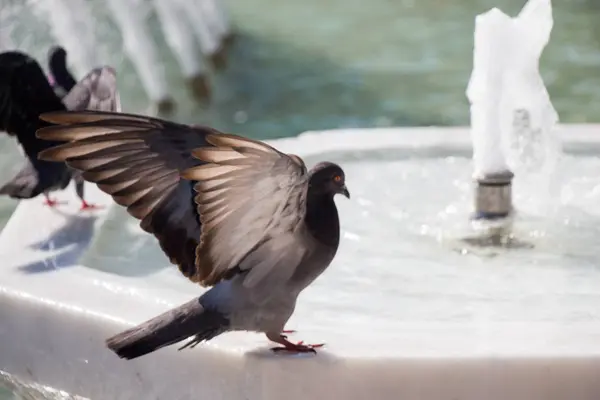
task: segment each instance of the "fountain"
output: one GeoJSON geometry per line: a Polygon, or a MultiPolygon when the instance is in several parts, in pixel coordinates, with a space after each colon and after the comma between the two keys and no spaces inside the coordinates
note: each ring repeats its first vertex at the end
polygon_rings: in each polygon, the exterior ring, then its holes
{"type": "Polygon", "coordinates": [[[5,6],[0,15],[0,20],[2,23],[0,29],[0,51],[5,51],[12,50],[17,48],[12,37],[13,32],[14,22],[16,18],[14,6],[5,6]]]}
{"type": "Polygon", "coordinates": [[[474,177],[476,182],[475,195],[475,212],[472,219],[478,223],[474,226],[482,231],[482,242],[500,245],[510,232],[513,211],[511,186],[513,174],[508,168],[502,146],[502,129],[500,107],[503,87],[504,59],[509,57],[506,39],[511,19],[496,8],[487,13],[477,16],[475,29],[473,70],[467,91],[467,95],[471,104],[471,125],[473,140],[473,149],[474,177]]]}
{"type": "Polygon", "coordinates": [[[108,0],[107,5],[121,31],[124,51],[133,63],[151,101],[156,104],[159,111],[166,112],[172,111],[174,103],[169,93],[164,73],[160,65],[159,58],[156,47],[151,38],[146,22],[146,14],[139,3],[134,0],[108,0]]]}
{"type": "Polygon", "coordinates": [[[82,0],[29,0],[38,19],[49,21],[50,31],[57,43],[61,44],[67,51],[69,55],[69,61],[72,62],[74,71],[77,76],[83,76],[94,67],[104,64],[100,61],[106,58],[99,50],[94,31],[94,22],[88,1],[82,0]]]}
{"type": "Polygon", "coordinates": [[[1,18],[3,23],[0,32],[0,48],[4,50],[16,48],[34,55],[45,54],[48,45],[61,44],[69,54],[68,59],[76,75],[82,75],[94,66],[107,63],[117,66],[123,61],[114,55],[123,53],[131,62],[152,106],[147,112],[171,113],[175,105],[172,90],[167,83],[164,65],[148,24],[148,16],[155,11],[166,42],[174,54],[188,87],[195,98],[204,101],[210,97],[209,73],[204,62],[204,56],[218,69],[224,68],[226,59],[226,45],[231,36],[231,30],[227,16],[219,0],[179,0],[175,1],[155,0],[149,2],[134,0],[109,0],[99,13],[98,6],[82,0],[29,0],[24,4],[3,1],[1,18]],[[52,37],[51,43],[45,43],[43,51],[37,48],[40,31],[34,34],[27,28],[22,31],[29,37],[14,39],[12,29],[26,24],[23,17],[30,9],[37,21],[52,37]],[[109,49],[107,45],[113,32],[100,31],[97,16],[106,14],[116,26],[123,49],[109,49]],[[201,50],[197,49],[196,40],[201,50]]]}
{"type": "Polygon", "coordinates": [[[512,235],[514,212],[512,201],[512,182],[515,170],[526,175],[532,170],[528,158],[541,159],[536,153],[549,154],[538,161],[551,167],[538,166],[549,177],[560,150],[556,144],[554,128],[558,119],[539,72],[539,59],[544,48],[548,42],[553,23],[550,0],[530,0],[517,17],[511,18],[496,8],[476,17],[473,70],[467,90],[467,96],[471,104],[471,122],[475,187],[475,211],[472,217],[477,236],[465,239],[469,243],[481,245],[526,247],[530,245],[519,241],[512,235]],[[537,139],[531,135],[535,132],[537,139]]]}
{"type": "Polygon", "coordinates": [[[191,20],[192,25],[197,27],[198,40],[203,41],[204,37],[209,36],[213,38],[213,41],[217,43],[217,47],[210,46],[205,39],[204,52],[209,56],[214,67],[218,69],[223,69],[226,65],[226,48],[232,38],[228,19],[224,9],[218,0],[191,0],[182,2],[188,12],[188,16],[191,20]],[[195,13],[199,11],[203,18],[207,25],[193,23],[196,19],[195,13]],[[206,31],[202,32],[200,29],[206,25],[206,31]]]}
{"type": "Polygon", "coordinates": [[[194,4],[196,7],[201,8],[206,15],[212,30],[216,36],[222,40],[227,41],[231,38],[231,33],[229,19],[221,3],[217,0],[194,0],[187,4],[194,4]]]}
{"type": "Polygon", "coordinates": [[[213,66],[217,69],[221,69],[225,67],[226,63],[226,44],[229,33],[228,22],[224,12],[219,6],[218,1],[210,0],[179,0],[179,6],[182,10],[188,23],[192,27],[204,55],[209,58],[213,66]],[[205,23],[197,23],[197,21],[202,21],[205,23]]]}
{"type": "MultiPolygon", "coordinates": [[[[184,76],[192,90],[193,95],[197,98],[203,100],[207,99],[210,95],[210,88],[205,65],[200,53],[196,47],[194,40],[193,29],[191,23],[187,21],[186,9],[181,8],[181,1],[159,0],[154,0],[154,4],[163,30],[166,41],[176,55],[182,70],[184,76]]],[[[195,22],[197,25],[204,26],[205,22],[202,18],[195,22]]]]}
{"type": "MultiPolygon", "coordinates": [[[[474,127],[452,127],[355,129],[305,133],[297,137],[271,141],[279,150],[301,155],[309,166],[325,158],[343,165],[353,200],[338,202],[342,225],[341,247],[330,269],[300,296],[294,315],[286,328],[298,330],[294,338],[328,344],[317,356],[284,357],[271,354],[264,336],[250,333],[227,334],[193,350],[177,352],[175,346],[131,362],[120,360],[104,347],[106,337],[197,296],[203,289],[185,280],[166,260],[151,237],[127,227],[134,222],[118,206],[80,215],[72,188],[58,194],[70,203],[53,213],[36,200],[21,203],[0,235],[0,253],[4,262],[0,274],[0,370],[21,381],[34,382],[96,400],[141,398],[272,399],[327,399],[598,400],[600,392],[597,372],[600,367],[600,257],[594,246],[599,233],[600,143],[595,125],[560,125],[555,132],[564,146],[557,183],[561,188],[551,213],[540,209],[536,198],[515,186],[525,175],[549,171],[554,163],[549,146],[539,153],[520,140],[493,163],[469,158],[482,147],[472,141],[474,127]],[[471,228],[468,218],[473,198],[471,175],[474,165],[490,180],[493,173],[513,171],[515,189],[511,194],[520,211],[510,232],[535,247],[526,249],[495,247],[493,255],[475,252],[461,240],[471,228]],[[523,165],[512,164],[511,148],[515,151],[523,165]],[[529,162],[531,154],[545,156],[544,161],[529,162]]],[[[520,127],[514,134],[550,142],[525,130],[528,126],[538,130],[536,108],[526,107],[530,115],[518,112],[520,127]]],[[[90,201],[109,205],[113,203],[95,187],[89,186],[90,201]]],[[[483,205],[479,207],[487,217],[508,208],[483,205]]]]}

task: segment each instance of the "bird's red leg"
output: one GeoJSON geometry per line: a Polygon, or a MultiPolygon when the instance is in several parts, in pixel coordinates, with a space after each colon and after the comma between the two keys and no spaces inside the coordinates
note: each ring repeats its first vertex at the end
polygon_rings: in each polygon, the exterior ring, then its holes
{"type": "Polygon", "coordinates": [[[82,204],[80,210],[98,209],[103,207],[104,206],[93,204],[87,203],[86,201],[82,199],[82,204]]]}
{"type": "Polygon", "coordinates": [[[310,352],[316,354],[316,348],[324,347],[324,344],[305,344],[301,341],[297,343],[293,343],[287,340],[285,336],[278,333],[267,333],[266,335],[268,339],[274,342],[282,345],[284,347],[275,347],[270,349],[275,352],[285,351],[293,353],[305,353],[310,352]]]}
{"type": "Polygon", "coordinates": [[[49,194],[44,193],[45,200],[44,204],[50,207],[55,207],[55,206],[60,203],[56,200],[52,200],[48,195],[49,194]]]}
{"type": "Polygon", "coordinates": [[[298,332],[295,330],[284,330],[283,329],[282,334],[292,334],[298,332]]]}

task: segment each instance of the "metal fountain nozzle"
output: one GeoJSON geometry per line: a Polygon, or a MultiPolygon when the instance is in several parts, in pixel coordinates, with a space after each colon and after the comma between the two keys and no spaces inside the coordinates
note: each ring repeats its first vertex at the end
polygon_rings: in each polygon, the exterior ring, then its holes
{"type": "Polygon", "coordinates": [[[504,171],[499,173],[489,174],[483,176],[475,177],[476,184],[475,193],[475,211],[472,219],[477,220],[495,220],[509,217],[512,213],[513,209],[512,202],[512,181],[514,174],[510,171],[504,171]]]}
{"type": "Polygon", "coordinates": [[[475,236],[463,239],[463,240],[472,245],[479,247],[522,247],[524,243],[517,242],[512,236],[512,230],[514,211],[512,203],[512,181],[514,174],[507,170],[499,173],[488,174],[481,176],[475,176],[476,185],[474,203],[475,201],[475,210],[471,217],[473,228],[478,232],[475,236]]]}

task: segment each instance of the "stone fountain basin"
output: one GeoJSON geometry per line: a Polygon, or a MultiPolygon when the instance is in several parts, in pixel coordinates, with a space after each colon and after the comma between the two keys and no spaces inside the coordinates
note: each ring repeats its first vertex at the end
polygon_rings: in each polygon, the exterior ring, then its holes
{"type": "Polygon", "coordinates": [[[596,218],[600,218],[600,207],[595,207],[596,165],[600,171],[598,127],[591,125],[567,125],[560,128],[567,155],[560,177],[564,189],[552,212],[544,211],[524,194],[516,193],[515,202],[524,220],[517,227],[518,236],[535,244],[534,249],[482,251],[468,247],[459,239],[468,233],[467,219],[471,204],[470,168],[470,141],[468,128],[404,128],[344,130],[304,133],[298,137],[272,141],[280,150],[302,155],[310,165],[323,158],[340,162],[345,168],[353,200],[338,199],[342,225],[342,243],[334,264],[316,283],[302,294],[288,328],[297,330],[295,339],[328,344],[317,356],[273,356],[263,335],[233,332],[192,350],[178,352],[176,345],[133,361],[122,361],[103,346],[105,338],[199,295],[202,289],[186,281],[167,263],[152,240],[129,228],[133,223],[98,189],[88,185],[89,197],[107,208],[91,213],[79,213],[72,187],[58,195],[69,202],[57,211],[46,209],[39,199],[21,202],[0,235],[3,265],[0,271],[0,369],[25,382],[35,382],[96,400],[139,399],[415,399],[472,400],[600,399],[600,284],[599,257],[595,255],[596,218]]]}

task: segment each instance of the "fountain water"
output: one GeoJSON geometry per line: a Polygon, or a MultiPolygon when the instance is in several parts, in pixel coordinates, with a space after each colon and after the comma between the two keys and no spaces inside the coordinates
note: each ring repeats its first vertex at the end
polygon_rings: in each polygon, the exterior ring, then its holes
{"type": "Polygon", "coordinates": [[[167,112],[173,109],[174,104],[169,94],[164,71],[161,65],[156,46],[152,40],[146,22],[147,12],[142,8],[143,4],[135,0],[108,0],[107,5],[121,31],[125,53],[129,56],[134,65],[150,99],[158,106],[159,110],[167,112]]]}
{"type": "Polygon", "coordinates": [[[228,32],[228,26],[224,14],[218,13],[219,9],[216,8],[217,1],[209,0],[177,0],[179,5],[183,11],[187,21],[193,28],[204,55],[209,58],[213,66],[218,69],[225,66],[225,37],[228,32]],[[202,20],[202,24],[197,22],[202,20]]]}
{"type": "MultiPolygon", "coordinates": [[[[171,47],[177,58],[181,67],[184,77],[188,80],[193,94],[200,99],[206,99],[209,95],[210,91],[206,68],[201,54],[196,47],[192,26],[190,26],[186,12],[180,5],[180,1],[162,0],[154,0],[154,4],[162,27],[167,44],[171,47]]],[[[194,23],[202,26],[206,25],[204,20],[199,20],[194,23]]]]}
{"type": "Polygon", "coordinates": [[[7,5],[1,10],[0,15],[0,51],[12,50],[17,48],[12,36],[15,19],[14,5],[7,5]]]}
{"type": "Polygon", "coordinates": [[[539,70],[539,59],[549,40],[553,25],[551,0],[529,0],[517,17],[513,19],[509,35],[511,56],[507,58],[502,99],[500,109],[502,128],[504,138],[503,145],[509,167],[515,174],[515,189],[524,190],[535,185],[537,193],[536,200],[541,210],[552,204],[547,200],[556,197],[557,193],[553,184],[556,180],[557,165],[560,159],[562,150],[556,127],[558,115],[551,102],[539,70]]]}
{"type": "Polygon", "coordinates": [[[42,51],[37,50],[39,35],[48,29],[53,40],[44,39],[44,45],[59,44],[67,49],[69,62],[77,75],[82,75],[95,66],[111,61],[121,62],[114,54],[121,54],[120,50],[108,49],[107,31],[100,32],[96,11],[114,22],[122,40],[124,53],[133,65],[149,100],[161,111],[168,112],[174,108],[173,96],[167,82],[162,60],[148,24],[148,16],[155,10],[166,41],[175,56],[187,85],[196,98],[204,100],[210,96],[209,74],[203,58],[208,58],[218,69],[225,65],[225,42],[231,32],[226,14],[218,0],[178,0],[170,2],[163,0],[146,1],[142,0],[111,0],[100,6],[81,0],[27,0],[26,4],[4,0],[1,8],[0,49],[17,48],[27,52],[45,54],[47,47],[42,51]],[[26,28],[23,16],[30,8],[42,28],[33,35],[31,29],[26,28]],[[19,27],[26,37],[15,41],[12,32],[15,26],[19,27]],[[196,48],[196,40],[201,50],[196,48]]]}
{"type": "Polygon", "coordinates": [[[193,0],[188,4],[193,4],[197,7],[201,8],[206,15],[212,30],[216,36],[221,40],[227,40],[231,32],[230,31],[229,21],[226,13],[221,3],[217,0],[193,0]]]}
{"type": "Polygon", "coordinates": [[[105,55],[101,54],[95,35],[94,27],[95,25],[88,1],[82,0],[29,0],[38,19],[49,21],[50,30],[56,42],[61,44],[67,51],[69,55],[69,62],[72,62],[74,71],[77,76],[83,76],[92,69],[102,64],[102,60],[106,59],[105,55]]]}
{"type": "Polygon", "coordinates": [[[530,0],[516,18],[511,18],[496,8],[477,16],[475,28],[473,72],[467,90],[467,95],[471,104],[471,120],[475,187],[475,212],[473,216],[473,225],[480,233],[479,237],[466,239],[474,244],[495,245],[517,244],[511,234],[514,215],[512,201],[512,182],[514,173],[528,173],[530,153],[551,153],[537,162],[545,165],[544,172],[548,175],[555,161],[556,137],[553,129],[558,119],[539,73],[539,58],[548,41],[552,25],[552,12],[550,0],[530,0]]]}

